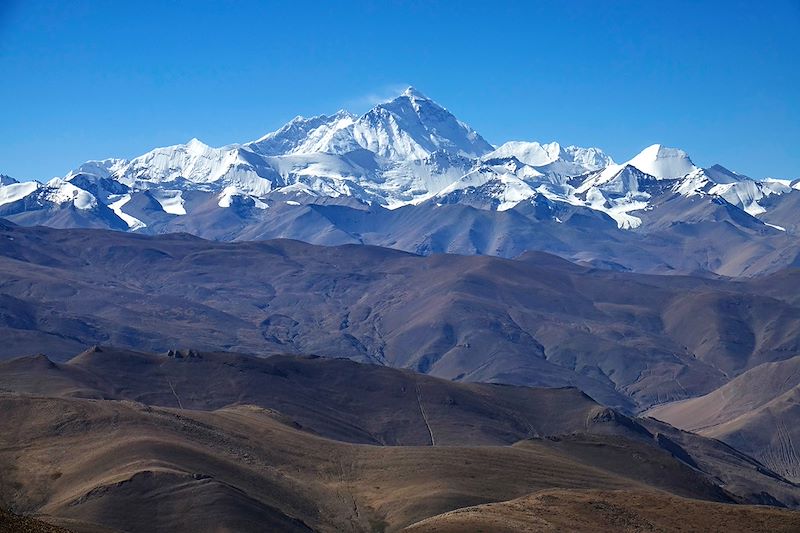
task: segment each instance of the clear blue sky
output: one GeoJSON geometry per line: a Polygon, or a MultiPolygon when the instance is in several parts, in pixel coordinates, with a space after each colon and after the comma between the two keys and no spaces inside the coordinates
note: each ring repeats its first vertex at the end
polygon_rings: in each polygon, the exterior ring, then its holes
{"type": "Polygon", "coordinates": [[[469,123],[493,144],[514,139],[600,146],[621,162],[655,141],[686,149],[699,165],[719,163],[753,176],[800,177],[800,0],[757,2],[578,1],[528,2],[305,2],[300,0],[275,2],[153,2],[0,0],[0,171],[22,179],[50,179],[89,159],[136,156],[156,146],[182,143],[195,136],[213,146],[250,140],[275,129],[297,114],[314,115],[346,108],[363,113],[372,102],[412,84],[469,123]]]}

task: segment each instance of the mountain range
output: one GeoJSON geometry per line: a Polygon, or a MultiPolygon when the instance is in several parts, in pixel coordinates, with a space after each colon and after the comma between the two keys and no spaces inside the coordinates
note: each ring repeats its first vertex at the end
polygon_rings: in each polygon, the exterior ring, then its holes
{"type": "Polygon", "coordinates": [[[530,249],[547,251],[584,264],[653,273],[703,273],[737,276],[755,275],[798,264],[796,209],[800,196],[800,180],[744,177],[719,165],[699,169],[684,151],[654,144],[621,165],[600,149],[514,141],[492,147],[479,133],[411,86],[396,98],[358,116],[345,111],[309,118],[300,117],[254,141],[215,148],[198,141],[157,149],[130,160],[112,159],[86,162],[62,177],[45,182],[19,182],[4,175],[0,181],[0,216],[22,225],[41,224],[61,228],[101,228],[151,234],[183,231],[214,240],[297,239],[318,244],[367,243],[424,254],[443,252],[514,257],[530,249]]]}

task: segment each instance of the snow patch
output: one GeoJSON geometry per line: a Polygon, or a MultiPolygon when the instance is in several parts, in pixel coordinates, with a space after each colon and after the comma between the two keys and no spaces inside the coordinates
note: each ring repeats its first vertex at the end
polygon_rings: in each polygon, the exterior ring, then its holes
{"type": "Polygon", "coordinates": [[[90,193],[60,178],[54,178],[45,184],[45,190],[44,199],[55,204],[60,205],[71,202],[77,209],[84,210],[89,210],[95,208],[98,204],[97,199],[90,193]]]}
{"type": "Polygon", "coordinates": [[[785,228],[781,226],[768,223],[764,222],[765,225],[771,227],[780,231],[785,232],[786,230],[785,228]]]}
{"type": "Polygon", "coordinates": [[[259,209],[268,209],[268,204],[256,198],[245,193],[233,185],[225,187],[219,196],[218,206],[222,208],[228,208],[231,206],[232,196],[240,196],[249,198],[254,201],[254,206],[259,209]]]}
{"type": "Polygon", "coordinates": [[[240,194],[239,190],[234,186],[227,186],[222,191],[219,196],[218,206],[222,208],[229,208],[231,204],[231,197],[235,195],[240,194]]]}
{"type": "Polygon", "coordinates": [[[180,215],[186,215],[185,204],[181,190],[155,190],[150,193],[158,201],[164,211],[169,214],[180,215]]]}
{"type": "Polygon", "coordinates": [[[35,181],[28,182],[12,183],[11,184],[0,186],[0,206],[18,201],[31,194],[40,188],[41,184],[35,181]]]}
{"type": "Polygon", "coordinates": [[[121,219],[126,223],[131,231],[135,231],[147,227],[145,223],[138,219],[122,211],[122,207],[129,202],[131,198],[131,194],[126,194],[117,199],[113,199],[114,201],[108,204],[108,207],[121,219]]]}

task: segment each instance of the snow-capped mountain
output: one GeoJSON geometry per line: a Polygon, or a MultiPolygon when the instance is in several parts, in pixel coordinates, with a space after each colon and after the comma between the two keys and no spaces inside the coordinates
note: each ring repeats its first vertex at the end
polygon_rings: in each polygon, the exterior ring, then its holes
{"type": "Polygon", "coordinates": [[[759,202],[771,196],[778,196],[792,192],[791,183],[787,180],[766,179],[759,182],[737,174],[719,165],[706,169],[696,169],[687,174],[674,189],[681,194],[689,196],[696,195],[708,195],[721,198],[743,210],[754,217],[763,214],[767,211],[759,202]]]}
{"type": "Polygon", "coordinates": [[[297,117],[280,129],[244,146],[258,154],[268,156],[317,153],[344,154],[363,149],[370,151],[381,159],[399,162],[425,159],[437,150],[465,157],[475,158],[493,149],[478,133],[455,117],[445,109],[410,86],[399,96],[392,101],[380,104],[359,118],[346,111],[340,111],[332,116],[321,115],[310,119],[297,117]]]}
{"type": "MultiPolygon", "coordinates": [[[[492,150],[492,146],[475,131],[436,103],[412,87],[408,87],[400,96],[389,102],[377,106],[341,130],[335,137],[353,139],[357,145],[376,154],[380,157],[394,161],[420,160],[429,156],[433,153],[439,151],[472,158],[478,157],[492,150]]],[[[339,143],[333,145],[321,146],[319,151],[337,153],[341,153],[339,143]]]]}
{"type": "Polygon", "coordinates": [[[566,177],[575,176],[602,169],[614,163],[611,157],[598,148],[583,148],[575,146],[562,147],[559,143],[555,142],[544,144],[533,142],[510,141],[503,144],[484,157],[490,159],[506,157],[515,157],[523,163],[538,168],[540,172],[547,174],[566,177]]]}
{"type": "MultiPolygon", "coordinates": [[[[381,210],[418,207],[427,218],[441,212],[427,207],[460,205],[518,216],[530,204],[556,206],[543,210],[532,220],[542,224],[541,213],[553,213],[551,222],[564,223],[564,213],[577,213],[569,222],[594,219],[586,213],[603,214],[593,224],[611,220],[619,229],[646,232],[665,227],[665,217],[652,215],[658,209],[673,223],[717,220],[719,202],[741,211],[747,226],[771,233],[796,227],[791,207],[800,195],[800,182],[774,179],[756,180],[718,166],[698,168],[685,151],[654,144],[620,165],[599,148],[512,140],[495,147],[440,105],[411,87],[394,99],[378,105],[359,117],[346,111],[309,118],[300,117],[254,141],[214,148],[195,138],[186,143],[155,149],[136,158],[89,161],[63,176],[46,182],[20,182],[0,175],[0,215],[20,223],[114,228],[140,232],[187,231],[216,238],[300,237],[335,242],[344,219],[323,222],[320,211],[308,210],[307,206],[337,204],[343,209],[367,210],[371,217],[385,217],[381,210]],[[331,223],[338,227],[330,236],[316,238],[308,227],[331,223]],[[286,224],[287,209],[304,213],[304,220],[286,224]]],[[[369,221],[348,230],[346,239],[362,240],[365,232],[372,234],[369,221]]],[[[420,243],[431,237],[423,225],[414,224],[420,243]]],[[[457,241],[457,224],[446,232],[457,241]]]]}
{"type": "Polygon", "coordinates": [[[627,163],[628,164],[658,179],[674,179],[682,177],[697,169],[689,157],[687,153],[682,150],[674,148],[668,148],[658,144],[654,144],[644,149],[627,163]]]}
{"type": "Polygon", "coordinates": [[[244,147],[258,154],[265,156],[273,156],[297,153],[306,153],[325,152],[327,147],[336,149],[336,153],[347,152],[354,148],[353,144],[349,145],[350,150],[343,146],[336,146],[333,137],[340,131],[352,125],[357,117],[346,111],[341,110],[332,116],[322,115],[310,118],[299,116],[294,119],[277,131],[269,133],[255,141],[245,144],[244,147]]]}
{"type": "Polygon", "coordinates": [[[490,160],[476,169],[471,171],[439,192],[434,198],[440,203],[459,203],[485,209],[492,209],[500,211],[511,209],[520,202],[536,195],[535,187],[542,175],[533,168],[521,163],[515,158],[490,160]]]}

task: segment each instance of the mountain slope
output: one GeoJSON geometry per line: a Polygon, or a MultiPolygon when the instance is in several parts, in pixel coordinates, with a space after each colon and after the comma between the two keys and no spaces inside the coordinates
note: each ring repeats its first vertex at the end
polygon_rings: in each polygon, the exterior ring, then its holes
{"type": "Polygon", "coordinates": [[[69,530],[58,527],[34,518],[19,516],[0,509],[0,530],[9,533],[70,533],[69,530]]]}
{"type": "Polygon", "coordinates": [[[518,260],[450,255],[417,256],[393,250],[364,246],[320,247],[289,241],[214,243],[186,235],[150,237],[122,233],[6,226],[0,233],[0,272],[6,281],[0,300],[0,326],[5,340],[1,352],[5,357],[38,350],[61,357],[93,344],[109,343],[129,348],[162,352],[172,348],[225,349],[264,354],[285,351],[349,358],[416,370],[456,380],[501,382],[524,385],[577,386],[601,402],[629,410],[712,391],[733,376],[759,364],[782,359],[800,351],[795,333],[800,327],[800,315],[793,278],[782,275],[746,283],[673,276],[648,276],[587,268],[544,254],[526,254],[518,260]],[[702,323],[689,318],[700,313],[706,318],[702,323]]]}
{"type": "Polygon", "coordinates": [[[630,418],[598,405],[577,391],[459,384],[402,371],[345,361],[282,355],[263,359],[224,353],[182,352],[159,356],[102,348],[86,352],[61,365],[38,356],[0,364],[4,393],[0,393],[0,427],[14,430],[0,432],[0,466],[7,474],[0,482],[0,502],[21,512],[37,512],[81,532],[107,526],[128,531],[220,529],[259,531],[266,527],[288,531],[397,530],[420,520],[462,507],[516,498],[544,489],[579,490],[657,490],[706,502],[755,503],[800,506],[799,489],[731,448],[650,420],[630,418]],[[411,439],[412,447],[388,440],[380,445],[351,444],[356,441],[378,444],[377,435],[411,439]],[[537,431],[536,438],[518,440],[537,431]]]}
{"type": "Polygon", "coordinates": [[[29,356],[0,363],[0,389],[32,395],[127,400],[158,406],[202,410],[215,410],[238,404],[247,404],[277,411],[311,433],[340,441],[378,445],[430,445],[432,435],[437,445],[457,445],[467,441],[474,445],[506,445],[527,438],[568,433],[583,426],[602,409],[586,395],[575,389],[532,389],[482,384],[457,383],[380,366],[362,365],[347,360],[291,356],[282,354],[258,358],[238,354],[172,351],[167,355],[156,355],[105,347],[94,347],[63,363],[56,363],[43,356],[29,356]],[[420,401],[426,404],[423,417],[420,408],[420,401]]]}
{"type": "Polygon", "coordinates": [[[794,443],[800,442],[800,434],[796,422],[800,413],[800,355],[783,361],[762,364],[744,373],[718,389],[704,396],[667,404],[650,410],[647,414],[680,427],[722,440],[752,455],[777,472],[796,481],[800,480],[800,455],[794,443]]]}
{"type": "Polygon", "coordinates": [[[792,532],[796,530],[798,517],[796,513],[756,507],[732,507],[728,505],[707,503],[683,499],[657,492],[642,491],[548,490],[513,500],[459,509],[418,522],[403,530],[412,533],[458,533],[464,531],[491,531],[497,533],[514,533],[520,531],[567,531],[580,532],[613,531],[636,532],[645,530],[674,531],[687,529],[695,531],[792,532]],[[680,527],[675,524],[675,517],[680,517],[680,527]]]}

